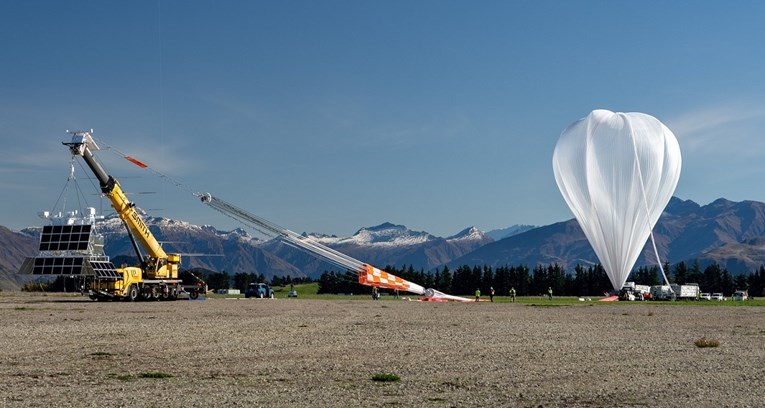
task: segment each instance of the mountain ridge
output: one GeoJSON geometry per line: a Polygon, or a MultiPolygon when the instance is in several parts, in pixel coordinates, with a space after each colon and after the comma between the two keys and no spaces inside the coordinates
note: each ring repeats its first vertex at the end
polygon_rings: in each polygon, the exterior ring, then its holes
{"type": "MultiPolygon", "coordinates": [[[[378,267],[411,265],[417,269],[432,270],[446,265],[452,268],[467,264],[497,266],[523,264],[529,266],[556,263],[569,268],[576,264],[591,265],[599,261],[574,218],[540,227],[514,226],[499,231],[506,235],[510,229],[514,232],[498,240],[472,226],[445,238],[390,222],[361,228],[349,238],[317,233],[302,233],[305,237],[378,267]]],[[[748,200],[736,202],[721,198],[705,205],[673,196],[654,229],[654,234],[661,259],[674,263],[696,259],[703,264],[715,262],[726,267],[733,273],[756,269],[765,262],[765,203],[748,200]]],[[[166,218],[145,216],[146,223],[167,251],[185,254],[182,267],[196,267],[229,272],[262,273],[266,276],[316,277],[325,270],[339,270],[335,266],[277,240],[261,240],[241,228],[219,230],[209,225],[199,226],[183,221],[166,218]]],[[[27,228],[17,232],[0,226],[0,289],[9,290],[17,289],[22,279],[14,273],[26,257],[36,255],[40,228],[27,228]]],[[[107,236],[105,250],[110,256],[135,255],[122,223],[115,214],[101,221],[98,230],[107,236]]],[[[652,247],[647,242],[635,266],[655,264],[652,247]]]]}

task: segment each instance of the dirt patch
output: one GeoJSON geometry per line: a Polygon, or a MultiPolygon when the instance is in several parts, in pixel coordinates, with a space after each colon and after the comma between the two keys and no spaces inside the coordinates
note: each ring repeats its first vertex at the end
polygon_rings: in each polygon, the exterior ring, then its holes
{"type": "Polygon", "coordinates": [[[118,405],[123,406],[537,406],[727,406],[737,402],[745,406],[759,406],[765,397],[765,307],[727,307],[659,306],[644,304],[581,305],[551,308],[502,303],[439,304],[399,301],[343,301],[286,299],[155,302],[92,302],[79,297],[24,295],[0,296],[0,405],[26,407],[118,405]],[[718,339],[720,347],[700,348],[693,343],[701,337],[718,339]],[[400,380],[383,382],[372,379],[382,373],[396,375],[400,380]]]}

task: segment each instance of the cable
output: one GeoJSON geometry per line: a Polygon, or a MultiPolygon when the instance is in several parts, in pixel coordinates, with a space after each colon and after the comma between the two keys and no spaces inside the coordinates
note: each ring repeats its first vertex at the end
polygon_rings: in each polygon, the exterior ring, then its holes
{"type": "Polygon", "coordinates": [[[658,265],[666,284],[670,287],[670,292],[674,294],[674,291],[669,282],[661,261],[655,241],[650,218],[650,212],[648,206],[644,182],[642,175],[642,170],[640,165],[640,161],[638,156],[636,143],[631,127],[630,129],[630,133],[636,165],[638,173],[638,179],[640,180],[640,184],[644,207],[646,212],[647,218],[646,220],[648,225],[649,233],[650,238],[656,259],[658,265]]]}

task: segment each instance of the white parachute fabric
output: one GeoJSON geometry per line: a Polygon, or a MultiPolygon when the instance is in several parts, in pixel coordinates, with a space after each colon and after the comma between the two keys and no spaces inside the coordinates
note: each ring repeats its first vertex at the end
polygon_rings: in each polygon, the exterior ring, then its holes
{"type": "Polygon", "coordinates": [[[553,155],[553,168],[557,185],[608,275],[614,289],[621,289],[661,214],[671,198],[679,179],[681,167],[681,155],[679,145],[673,133],[655,117],[641,113],[616,113],[606,110],[594,110],[590,114],[574,123],[562,132],[553,155]]]}

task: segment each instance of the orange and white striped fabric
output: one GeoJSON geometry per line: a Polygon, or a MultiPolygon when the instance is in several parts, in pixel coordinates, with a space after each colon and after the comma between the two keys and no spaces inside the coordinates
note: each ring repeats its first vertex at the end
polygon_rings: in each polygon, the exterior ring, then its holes
{"type": "Polygon", "coordinates": [[[399,290],[419,294],[423,294],[425,289],[421,286],[405,280],[397,276],[383,271],[368,264],[363,264],[364,269],[359,272],[359,283],[365,285],[376,287],[399,290]]]}

